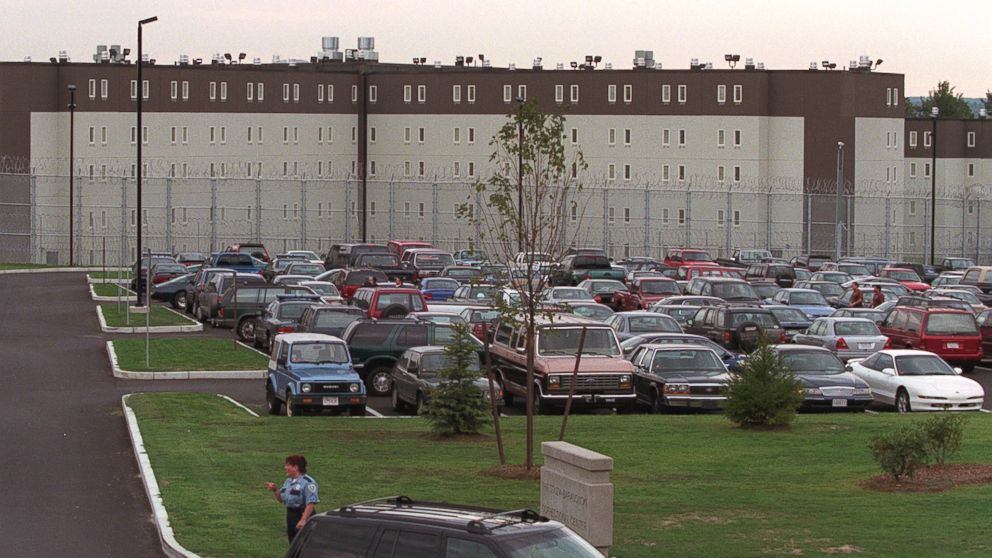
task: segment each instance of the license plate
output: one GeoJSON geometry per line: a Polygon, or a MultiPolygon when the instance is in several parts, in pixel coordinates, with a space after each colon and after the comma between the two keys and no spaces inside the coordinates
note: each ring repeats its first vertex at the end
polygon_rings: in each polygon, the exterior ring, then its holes
{"type": "Polygon", "coordinates": [[[846,407],[847,405],[847,400],[845,399],[833,399],[832,402],[832,407],[846,407]]]}
{"type": "Polygon", "coordinates": [[[874,344],[872,343],[859,343],[858,346],[860,350],[869,350],[873,348],[874,344]]]}
{"type": "Polygon", "coordinates": [[[960,344],[955,342],[953,343],[947,343],[947,345],[946,345],[948,349],[958,349],[960,348],[960,344]]]}
{"type": "Polygon", "coordinates": [[[339,397],[322,397],[322,406],[339,406],[339,397]]]}

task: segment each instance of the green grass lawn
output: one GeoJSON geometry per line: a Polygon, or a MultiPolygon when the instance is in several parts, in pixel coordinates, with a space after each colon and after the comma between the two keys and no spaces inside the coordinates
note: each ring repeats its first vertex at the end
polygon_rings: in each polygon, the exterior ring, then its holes
{"type": "Polygon", "coordinates": [[[87,273],[89,278],[96,279],[115,279],[128,280],[132,279],[132,273],[130,270],[124,271],[108,271],[104,272],[100,271],[87,273]]]}
{"type": "Polygon", "coordinates": [[[91,285],[97,296],[122,296],[126,297],[128,296],[133,297],[135,293],[126,288],[110,283],[99,283],[91,285]]]}
{"type": "MultiPolygon", "coordinates": [[[[570,417],[568,441],[614,457],[615,512],[613,556],[653,558],[663,556],[827,556],[850,544],[859,556],[896,557],[985,556],[992,554],[992,535],[985,524],[992,486],[967,486],[940,493],[880,493],[863,490],[857,483],[879,473],[866,446],[870,437],[913,419],[897,415],[818,414],[801,416],[790,432],[741,432],[722,416],[584,415],[570,417]]],[[[479,474],[496,463],[495,440],[447,442],[432,439],[423,420],[356,420],[328,417],[252,417],[217,396],[190,394],[146,394],[130,397],[179,543],[204,556],[276,557],[285,552],[283,511],[262,484],[267,481],[282,482],[285,455],[303,452],[310,463],[310,472],[321,484],[322,510],[375,497],[402,494],[421,500],[440,500],[510,509],[539,506],[539,481],[507,481],[479,474]]],[[[953,462],[992,462],[992,417],[981,414],[969,417],[963,451],[953,462]]],[[[503,419],[510,462],[523,462],[523,417],[503,419]]],[[[556,439],[561,417],[536,417],[536,441],[556,439]]]]}
{"type": "Polygon", "coordinates": [[[171,339],[151,339],[149,343],[149,359],[150,367],[145,367],[145,339],[122,339],[113,341],[120,369],[134,371],[230,370],[260,370],[266,368],[267,358],[257,352],[239,345],[235,346],[233,340],[175,338],[171,339]]]}
{"type": "Polygon", "coordinates": [[[0,270],[9,270],[32,269],[38,269],[54,267],[69,267],[67,266],[53,266],[45,264],[23,263],[0,263],[0,270]]]}
{"type": "MultiPolygon", "coordinates": [[[[129,312],[129,305],[122,303],[118,310],[118,304],[113,302],[100,304],[108,327],[124,327],[128,326],[137,327],[144,327],[146,320],[146,315],[142,313],[129,312]],[[129,321],[126,315],[130,313],[129,321]]],[[[194,325],[196,322],[180,314],[158,305],[152,305],[149,320],[151,326],[171,326],[194,325]]]]}

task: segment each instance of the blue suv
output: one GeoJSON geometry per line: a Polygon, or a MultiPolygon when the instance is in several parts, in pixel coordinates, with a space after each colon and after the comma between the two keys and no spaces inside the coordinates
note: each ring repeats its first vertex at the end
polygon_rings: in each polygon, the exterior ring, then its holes
{"type": "Polygon", "coordinates": [[[328,335],[308,333],[289,333],[276,336],[271,358],[268,365],[268,376],[266,382],[266,403],[269,414],[278,415],[284,408],[286,416],[299,415],[303,409],[339,411],[347,409],[351,416],[365,416],[367,398],[365,386],[353,366],[348,348],[341,339],[328,335]]]}

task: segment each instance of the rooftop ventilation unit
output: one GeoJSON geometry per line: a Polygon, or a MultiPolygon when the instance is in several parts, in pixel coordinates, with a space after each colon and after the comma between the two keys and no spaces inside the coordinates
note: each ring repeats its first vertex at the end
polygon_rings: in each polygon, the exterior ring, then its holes
{"type": "Polygon", "coordinates": [[[663,66],[661,62],[659,61],[654,61],[652,68],[656,70],[662,70],[663,68],[663,66]]]}
{"type": "Polygon", "coordinates": [[[25,56],[23,61],[26,63],[30,63],[32,61],[30,56],[25,56]]]}
{"type": "Polygon", "coordinates": [[[60,50],[58,55],[58,59],[59,63],[66,63],[71,62],[66,50],[60,50]]]}
{"type": "Polygon", "coordinates": [[[707,70],[711,70],[713,69],[713,65],[710,61],[703,66],[703,69],[707,70]]]}
{"type": "Polygon", "coordinates": [[[756,69],[762,71],[763,71],[767,68],[766,67],[764,62],[758,62],[756,66],[756,69]]]}
{"type": "Polygon", "coordinates": [[[813,61],[814,62],[810,62],[809,66],[809,70],[812,71],[817,71],[819,66],[818,66],[817,62],[813,61]]]}
{"type": "Polygon", "coordinates": [[[485,68],[490,68],[491,66],[491,60],[487,59],[484,59],[482,62],[482,66],[485,68]]]}
{"type": "Polygon", "coordinates": [[[564,70],[564,68],[565,68],[563,63],[557,63],[556,66],[556,70],[564,70]]]}
{"type": "Polygon", "coordinates": [[[358,48],[354,55],[354,60],[378,61],[379,57],[378,52],[374,50],[375,41],[374,37],[358,37],[358,48]]]}
{"type": "Polygon", "coordinates": [[[439,60],[435,60],[434,62],[434,66],[436,69],[440,69],[443,66],[441,61],[439,60]]]}
{"type": "Polygon", "coordinates": [[[189,65],[190,59],[189,61],[189,56],[185,54],[181,54],[179,58],[179,64],[185,66],[185,65],[189,65]]]}
{"type": "Polygon", "coordinates": [[[848,67],[850,71],[856,71],[860,69],[858,60],[850,60],[849,63],[848,67]]]}
{"type": "Polygon", "coordinates": [[[339,62],[343,61],[343,53],[340,52],[339,47],[339,38],[332,36],[326,36],[321,39],[322,50],[318,52],[317,57],[319,60],[339,62]]]}
{"type": "Polygon", "coordinates": [[[698,70],[702,69],[702,65],[699,63],[699,59],[697,58],[692,58],[690,61],[690,69],[693,70],[698,70]]]}
{"type": "Polygon", "coordinates": [[[263,64],[262,63],[261,58],[257,57],[253,58],[253,65],[259,66],[263,64]]]}
{"type": "Polygon", "coordinates": [[[633,62],[634,68],[650,68],[654,67],[653,51],[647,50],[636,50],[633,62]]]}
{"type": "Polygon", "coordinates": [[[872,65],[872,61],[870,57],[866,55],[859,56],[858,64],[860,68],[866,69],[870,69],[872,65]]]}
{"type": "Polygon", "coordinates": [[[745,61],[745,70],[754,70],[755,68],[755,64],[753,58],[746,58],[745,61]]]}
{"type": "Polygon", "coordinates": [[[543,59],[540,57],[538,57],[533,60],[532,67],[532,69],[537,70],[542,70],[543,68],[543,59]]]}
{"type": "Polygon", "coordinates": [[[358,50],[374,50],[375,46],[375,41],[374,37],[358,37],[358,50]]]}
{"type": "Polygon", "coordinates": [[[280,55],[276,54],[275,53],[272,57],[272,62],[273,64],[277,64],[281,63],[281,59],[280,55]]]}
{"type": "Polygon", "coordinates": [[[458,67],[463,67],[465,64],[465,57],[463,56],[456,56],[455,61],[455,66],[458,67]]]}
{"type": "Polygon", "coordinates": [[[606,70],[612,70],[613,68],[612,63],[608,63],[605,63],[604,68],[606,70]]]}

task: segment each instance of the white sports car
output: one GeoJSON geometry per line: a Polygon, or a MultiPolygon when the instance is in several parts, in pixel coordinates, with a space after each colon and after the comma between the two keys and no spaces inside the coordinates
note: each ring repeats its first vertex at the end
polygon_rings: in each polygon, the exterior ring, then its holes
{"type": "Polygon", "coordinates": [[[979,411],[982,407],[985,391],[978,382],[962,376],[960,369],[950,367],[946,362],[934,353],[916,350],[882,350],[864,359],[856,359],[848,362],[847,369],[868,383],[876,401],[894,405],[898,412],[951,410],[968,411],[979,411]]]}

